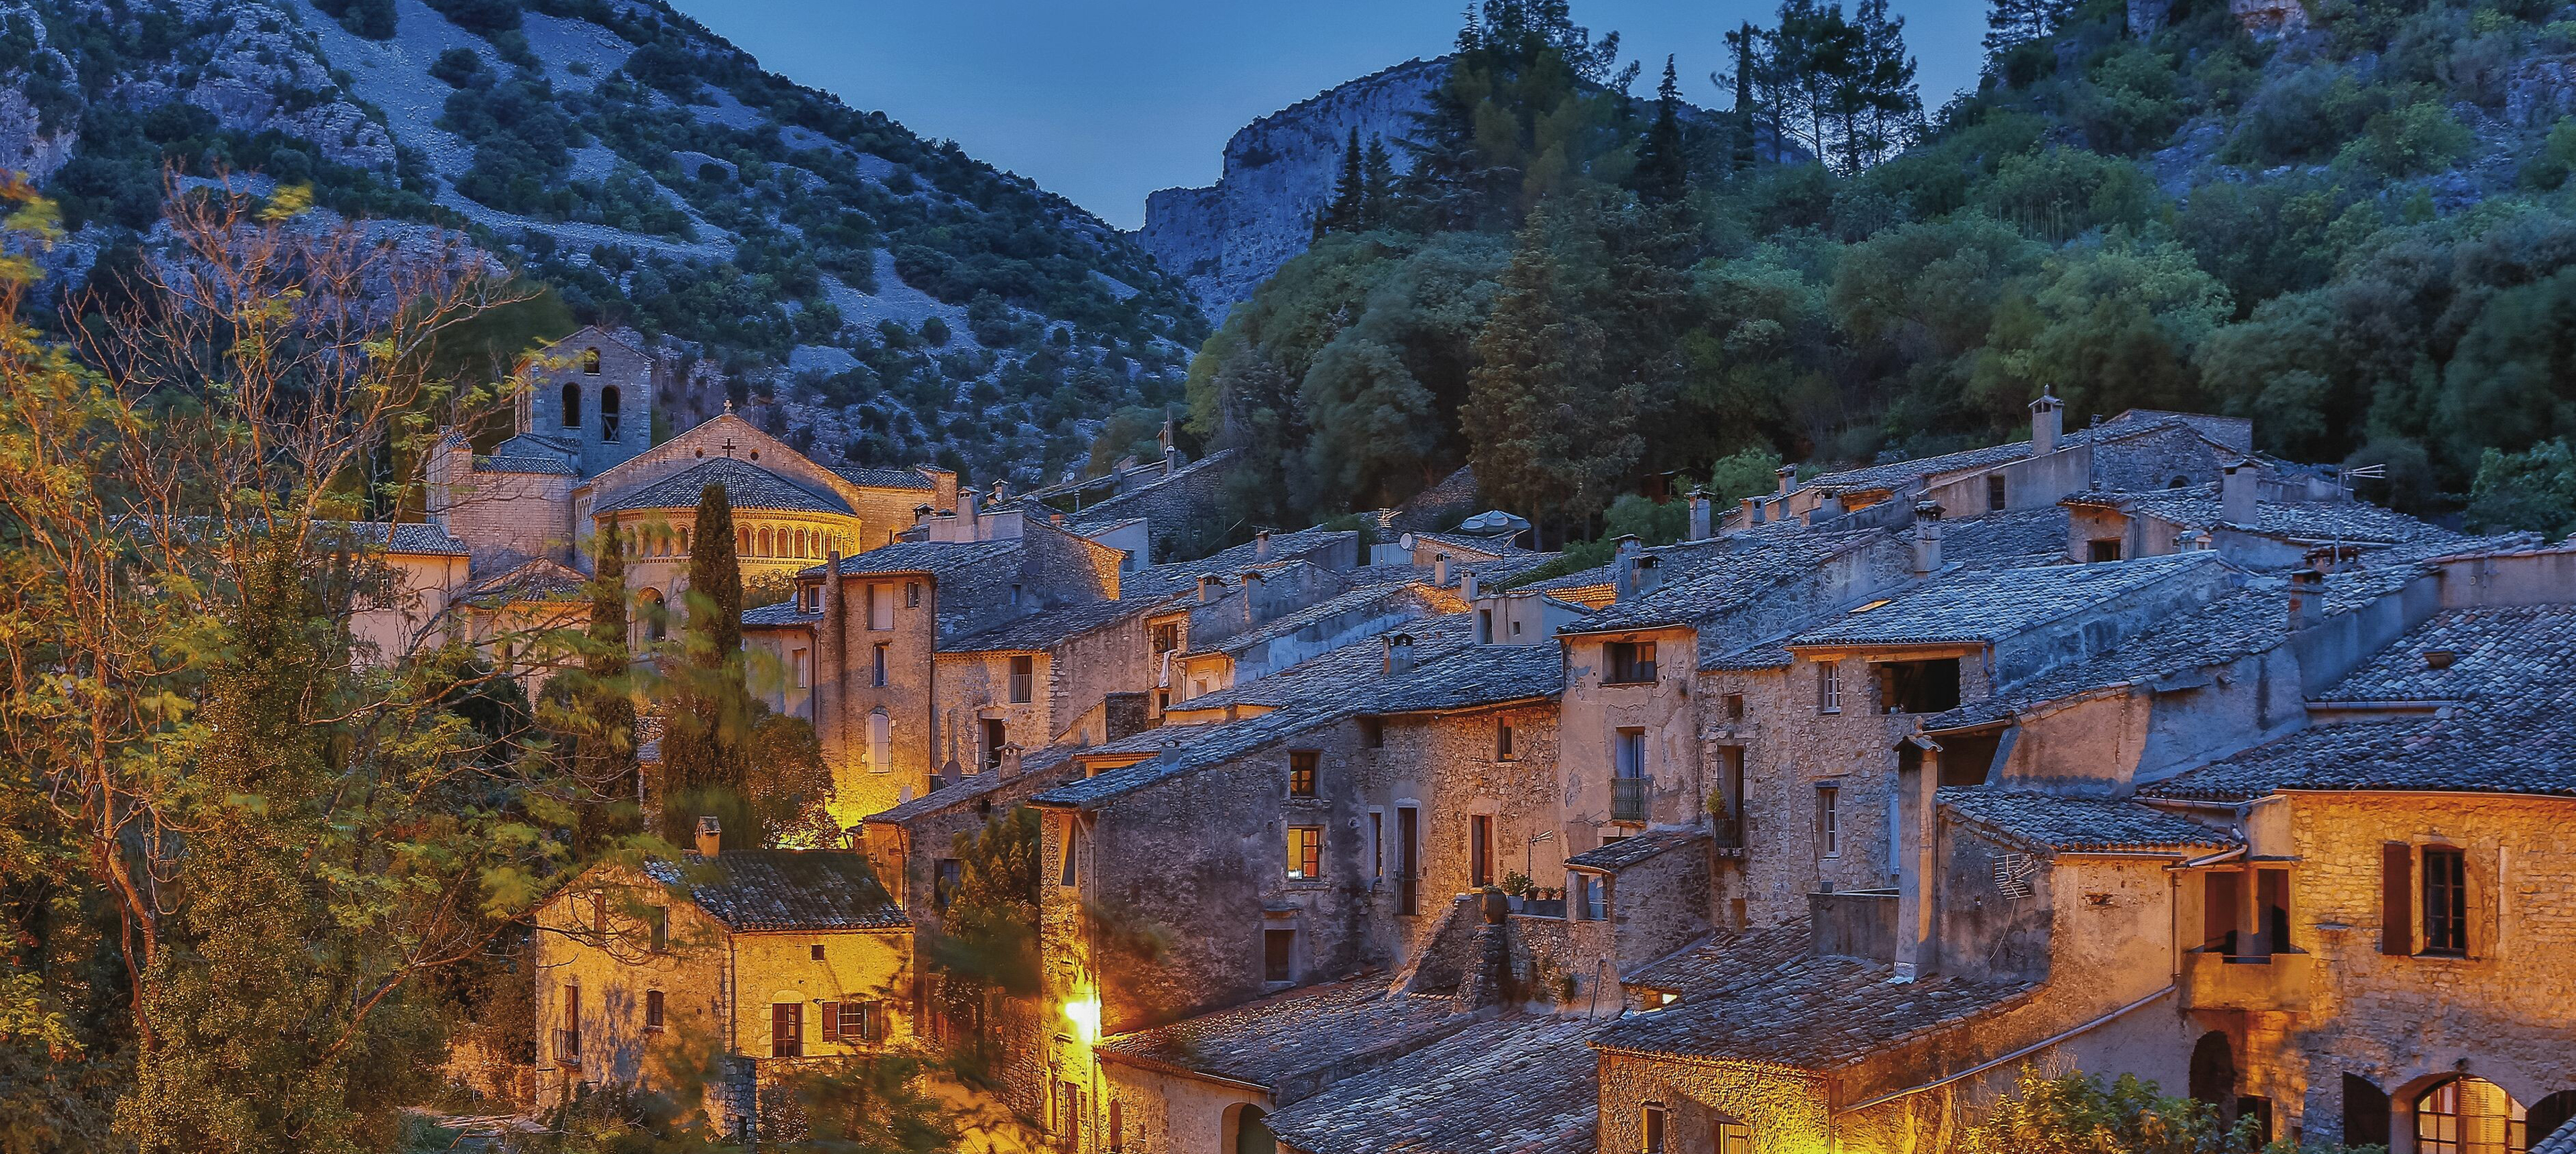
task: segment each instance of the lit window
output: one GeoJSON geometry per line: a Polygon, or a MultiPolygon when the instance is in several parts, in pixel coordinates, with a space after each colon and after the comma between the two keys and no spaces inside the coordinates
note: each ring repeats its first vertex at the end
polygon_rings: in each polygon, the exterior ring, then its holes
{"type": "Polygon", "coordinates": [[[1289,796],[1300,798],[1313,798],[1317,796],[1317,783],[1319,755],[1316,751],[1291,751],[1290,756],[1289,796]]]}
{"type": "Polygon", "coordinates": [[[1495,738],[1496,756],[1498,760],[1512,760],[1515,756],[1513,727],[1508,720],[1499,720],[1496,725],[1495,738]]]}
{"type": "Polygon", "coordinates": [[[1292,826],[1287,829],[1287,870],[1289,878],[1301,880],[1312,880],[1320,878],[1320,848],[1323,830],[1316,826],[1292,826]]]}

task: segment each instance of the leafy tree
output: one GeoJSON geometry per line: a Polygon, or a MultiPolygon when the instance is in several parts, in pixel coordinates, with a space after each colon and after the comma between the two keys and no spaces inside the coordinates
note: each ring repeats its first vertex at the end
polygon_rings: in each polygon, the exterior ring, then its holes
{"type": "Polygon", "coordinates": [[[2521,453],[2506,453],[2491,447],[2485,450],[2470,491],[2467,519],[2471,527],[2484,532],[2535,530],[2554,540],[2576,532],[2576,454],[2572,454],[2568,440],[2561,438],[2540,443],[2521,453]]]}
{"type": "Polygon", "coordinates": [[[566,716],[550,717],[571,743],[575,774],[608,805],[585,808],[578,838],[584,850],[593,849],[612,836],[636,831],[642,798],[634,744],[637,674],[630,649],[624,548],[615,533],[602,532],[593,542],[594,573],[588,584],[590,611],[584,639],[579,647],[580,669],[560,676],[573,700],[566,716]]]}
{"type": "Polygon", "coordinates": [[[2274,1154],[2385,1154],[2385,1148],[2300,1145],[2285,1140],[2265,1146],[2258,1139],[2258,1123],[2249,1117],[2227,1125],[2215,1105],[2161,1094],[2156,1084],[2125,1073],[2107,1086],[2097,1077],[2075,1072],[2051,1079],[2027,1064],[2020,1071],[2014,1093],[1994,1104],[1962,1131],[1959,1149],[1965,1154],[2251,1154],[2259,1150],[2274,1154]]]}

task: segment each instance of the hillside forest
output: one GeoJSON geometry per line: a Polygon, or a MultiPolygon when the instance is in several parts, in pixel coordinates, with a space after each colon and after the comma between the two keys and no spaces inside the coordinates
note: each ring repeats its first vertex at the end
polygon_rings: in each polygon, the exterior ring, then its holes
{"type": "MultiPolygon", "coordinates": [[[[1774,24],[1729,35],[1731,69],[1710,77],[1735,110],[1696,122],[1673,112],[1688,86],[1667,61],[1656,96],[1630,96],[1616,35],[1592,36],[1562,0],[1487,0],[1459,33],[1455,71],[1407,140],[1353,143],[1339,194],[1317,213],[1318,242],[1238,306],[1197,354],[1188,379],[1191,431],[1250,460],[1237,496],[1247,522],[1291,524],[1398,501],[1465,462],[1490,498],[1533,517],[1551,541],[1600,531],[1616,500],[1654,479],[1710,486],[1724,500],[1769,485],[1773,468],[1922,455],[2027,435],[2026,403],[2051,390],[2078,424],[2138,407],[2250,416],[2260,450],[2303,463],[2387,466],[2360,496],[2485,527],[2576,531],[2576,187],[2576,124],[2546,65],[2576,50],[2576,22],[2540,3],[2322,0],[2311,7],[2008,0],[1994,10],[1980,89],[1928,114],[1916,101],[1901,21],[1874,0],[1852,10],[1784,0],[1774,24]],[[1410,155],[1401,176],[1369,155],[1380,147],[1410,155]]],[[[1656,515],[1634,500],[1606,523],[1651,534],[1656,515]]]]}

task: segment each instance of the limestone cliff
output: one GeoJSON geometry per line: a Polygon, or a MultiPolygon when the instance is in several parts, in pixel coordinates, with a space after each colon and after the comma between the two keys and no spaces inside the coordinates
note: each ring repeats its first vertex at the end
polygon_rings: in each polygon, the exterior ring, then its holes
{"type": "Polygon", "coordinates": [[[1447,76],[1448,61],[1415,59],[1345,83],[1248,124],[1227,141],[1221,178],[1210,187],[1166,189],[1149,194],[1138,242],[1167,271],[1184,278],[1191,294],[1214,321],[1286,261],[1305,251],[1311,237],[1310,215],[1329,199],[1350,130],[1385,141],[1401,173],[1410,159],[1396,143],[1413,130],[1412,113],[1425,107],[1428,93],[1447,76]]]}

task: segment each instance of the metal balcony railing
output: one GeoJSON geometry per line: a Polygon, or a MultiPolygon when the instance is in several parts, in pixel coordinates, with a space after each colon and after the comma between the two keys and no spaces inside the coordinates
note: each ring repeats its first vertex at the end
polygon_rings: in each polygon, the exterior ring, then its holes
{"type": "Polygon", "coordinates": [[[1640,777],[1618,777],[1611,780],[1611,820],[1619,822],[1642,822],[1647,820],[1649,787],[1651,779],[1640,777]]]}

